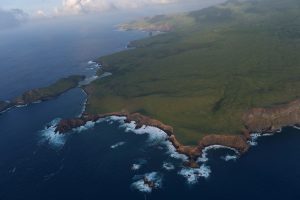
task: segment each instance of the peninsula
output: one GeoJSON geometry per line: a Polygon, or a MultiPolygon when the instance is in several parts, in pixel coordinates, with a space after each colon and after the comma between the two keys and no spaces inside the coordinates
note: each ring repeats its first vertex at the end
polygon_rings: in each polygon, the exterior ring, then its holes
{"type": "Polygon", "coordinates": [[[49,86],[41,88],[35,89],[30,90],[23,93],[22,95],[15,98],[10,101],[0,101],[0,113],[5,111],[13,107],[18,106],[22,106],[30,104],[35,102],[44,101],[51,99],[58,96],[67,91],[78,86],[80,82],[84,80],[86,76],[82,76],[75,75],[71,76],[68,76],[70,77],[60,79],[53,84],[49,86]]]}
{"type": "Polygon", "coordinates": [[[252,0],[246,1],[232,0],[223,4],[193,12],[168,16],[161,15],[153,18],[146,18],[141,22],[134,22],[119,26],[126,30],[136,29],[152,31],[156,29],[165,33],[139,40],[131,43],[135,48],[102,57],[97,60],[102,66],[98,73],[112,72],[112,76],[97,80],[84,87],[88,97],[85,114],[79,118],[62,120],[56,127],[56,132],[63,133],[69,131],[90,121],[96,121],[101,118],[113,115],[126,117],[128,122],[135,121],[138,127],[145,125],[158,127],[166,132],[170,140],[179,152],[187,154],[193,160],[200,155],[205,147],[216,144],[232,147],[243,153],[247,151],[249,147],[247,141],[251,133],[275,132],[282,127],[300,124],[300,57],[300,0],[252,0]]]}

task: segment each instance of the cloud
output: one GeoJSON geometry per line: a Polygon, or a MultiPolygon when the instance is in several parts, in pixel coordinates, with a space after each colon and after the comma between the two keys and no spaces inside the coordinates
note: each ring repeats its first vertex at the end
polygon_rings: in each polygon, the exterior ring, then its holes
{"type": "Polygon", "coordinates": [[[29,17],[27,13],[20,9],[16,9],[6,10],[0,8],[0,30],[1,30],[14,27],[19,25],[27,21],[29,17]]]}
{"type": "Polygon", "coordinates": [[[62,3],[62,7],[58,8],[55,9],[56,14],[59,15],[77,14],[92,13],[115,10],[130,9],[139,8],[144,6],[162,4],[167,4],[179,2],[183,2],[183,0],[63,0],[62,3]]]}

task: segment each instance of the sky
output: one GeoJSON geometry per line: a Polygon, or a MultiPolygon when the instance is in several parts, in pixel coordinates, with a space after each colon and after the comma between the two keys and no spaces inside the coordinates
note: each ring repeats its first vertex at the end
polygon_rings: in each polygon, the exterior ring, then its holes
{"type": "Polygon", "coordinates": [[[23,23],[31,20],[67,16],[79,15],[98,14],[106,12],[118,11],[119,10],[124,11],[149,9],[151,7],[162,7],[168,5],[172,5],[180,7],[180,5],[184,5],[192,3],[202,5],[207,4],[211,4],[221,2],[225,0],[0,0],[0,29],[16,26],[23,23]]]}
{"type": "Polygon", "coordinates": [[[43,9],[48,10],[46,9],[52,8],[58,6],[62,3],[62,0],[0,0],[0,7],[4,8],[5,9],[13,9],[17,8],[22,9],[28,12],[33,12],[37,10],[43,9]]]}
{"type": "Polygon", "coordinates": [[[66,15],[84,13],[97,12],[101,12],[116,9],[131,9],[154,5],[160,5],[182,3],[186,3],[196,1],[203,2],[216,1],[214,0],[0,0],[0,8],[3,10],[20,9],[29,14],[34,15],[42,12],[48,15],[66,15]]]}

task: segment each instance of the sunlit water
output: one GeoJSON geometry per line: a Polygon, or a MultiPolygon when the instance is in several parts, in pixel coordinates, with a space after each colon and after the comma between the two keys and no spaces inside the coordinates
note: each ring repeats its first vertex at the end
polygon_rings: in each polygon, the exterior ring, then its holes
{"type": "MultiPolygon", "coordinates": [[[[135,130],[133,123],[125,125],[123,120],[118,118],[109,118],[79,129],[67,135],[53,135],[53,126],[60,118],[71,118],[80,114],[86,98],[84,93],[79,89],[74,89],[53,100],[10,110],[0,116],[0,200],[17,199],[74,199],[184,199],[188,198],[207,199],[300,199],[300,130],[288,128],[278,135],[258,139],[258,145],[251,148],[249,152],[241,157],[231,150],[218,149],[208,151],[207,156],[199,160],[200,169],[191,170],[183,166],[184,156],[175,153],[169,143],[165,141],[166,137],[162,131],[151,127],[135,130]],[[157,187],[153,190],[143,183],[144,177],[154,182],[157,187]]],[[[124,49],[128,41],[146,36],[145,33],[115,31],[112,23],[95,23],[89,24],[71,24],[67,26],[52,24],[43,27],[35,25],[35,29],[24,27],[19,30],[14,30],[1,33],[0,54],[1,71],[0,76],[0,98],[5,99],[13,97],[27,89],[44,86],[62,77],[72,74],[84,74],[92,76],[94,71],[88,61],[103,55],[124,49]]]]}

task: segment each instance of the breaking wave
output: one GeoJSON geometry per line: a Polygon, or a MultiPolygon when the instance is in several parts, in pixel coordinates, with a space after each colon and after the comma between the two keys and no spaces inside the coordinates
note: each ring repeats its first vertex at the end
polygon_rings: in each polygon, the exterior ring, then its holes
{"type": "Polygon", "coordinates": [[[137,190],[144,193],[151,193],[153,189],[158,189],[162,187],[162,175],[157,172],[153,172],[142,175],[138,175],[134,176],[133,180],[136,181],[131,184],[131,188],[135,190],[137,190]],[[150,184],[151,182],[151,186],[150,184]]]}
{"type": "Polygon", "coordinates": [[[147,162],[145,159],[139,159],[136,163],[132,164],[131,169],[131,170],[136,171],[142,168],[147,162]]]}
{"type": "Polygon", "coordinates": [[[204,164],[197,168],[184,168],[179,171],[178,174],[184,177],[186,180],[188,184],[196,184],[201,177],[206,179],[210,176],[211,172],[210,167],[204,164]]]}
{"type": "Polygon", "coordinates": [[[197,162],[201,162],[204,163],[208,161],[208,152],[211,150],[222,149],[226,149],[234,151],[235,154],[238,155],[239,155],[239,152],[235,149],[230,147],[219,145],[213,145],[209,146],[203,149],[202,152],[202,156],[197,159],[197,162]]]}
{"type": "Polygon", "coordinates": [[[97,63],[91,60],[92,61],[88,61],[88,65],[90,65],[97,64],[97,63]]]}
{"type": "Polygon", "coordinates": [[[110,148],[113,149],[115,149],[126,144],[126,142],[119,142],[113,145],[112,144],[110,148]]]}
{"type": "Polygon", "coordinates": [[[100,79],[103,78],[114,75],[110,72],[105,72],[99,76],[100,79]]]}
{"type": "Polygon", "coordinates": [[[170,157],[184,161],[186,161],[189,159],[186,155],[178,153],[172,143],[168,140],[168,136],[167,133],[156,127],[148,126],[142,126],[141,128],[137,129],[136,128],[136,123],[133,121],[129,123],[124,123],[124,122],[123,118],[121,121],[117,118],[121,123],[120,127],[125,129],[125,132],[132,132],[139,135],[147,134],[148,137],[147,142],[151,145],[156,145],[160,144],[164,145],[167,149],[167,153],[171,156],[170,157]]]}
{"type": "Polygon", "coordinates": [[[88,63],[88,67],[85,69],[90,70],[94,70],[101,67],[101,64],[98,63],[94,61],[88,61],[87,65],[88,63]]]}
{"type": "Polygon", "coordinates": [[[84,80],[79,83],[79,86],[85,86],[91,83],[101,77],[98,77],[100,76],[94,75],[89,77],[88,77],[84,79],[84,80]]]}
{"type": "Polygon", "coordinates": [[[300,127],[295,125],[295,126],[292,127],[299,130],[300,130],[300,127]]]}
{"type": "Polygon", "coordinates": [[[86,124],[77,128],[73,129],[73,131],[80,132],[85,131],[94,127],[96,123],[97,122],[88,121],[86,124]]]}
{"type": "Polygon", "coordinates": [[[238,157],[237,155],[231,155],[227,154],[227,155],[221,157],[221,159],[225,160],[226,161],[235,161],[239,158],[238,157]]]}
{"type": "Polygon", "coordinates": [[[97,124],[102,122],[106,119],[100,119],[95,122],[91,121],[86,122],[86,124],[77,128],[74,128],[73,131],[76,132],[80,133],[81,132],[88,130],[92,128],[97,124]]]}
{"type": "Polygon", "coordinates": [[[40,132],[42,138],[40,142],[43,143],[47,143],[54,147],[58,147],[59,148],[63,146],[65,144],[66,140],[66,135],[64,134],[59,134],[55,132],[56,125],[59,123],[60,119],[57,118],[50,122],[45,128],[45,129],[40,132]]]}
{"type": "Polygon", "coordinates": [[[25,104],[23,105],[17,105],[14,107],[18,108],[27,107],[28,105],[29,104],[25,104]]]}
{"type": "Polygon", "coordinates": [[[164,162],[162,166],[162,168],[168,171],[170,171],[175,169],[175,167],[172,163],[164,162]]]}
{"type": "MultiPolygon", "coordinates": [[[[252,146],[257,146],[258,144],[258,142],[257,142],[260,137],[262,137],[273,136],[274,134],[269,133],[265,134],[259,133],[252,133],[254,134],[250,134],[250,140],[249,138],[248,144],[252,146]]],[[[277,132],[281,132],[281,128],[280,130],[276,131],[277,132]]]]}

